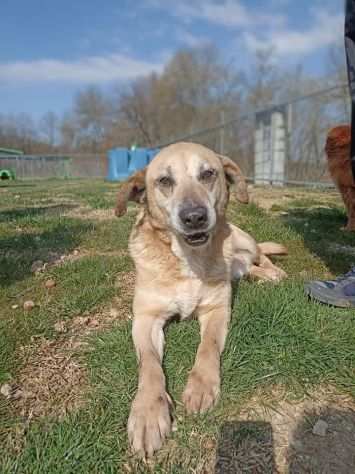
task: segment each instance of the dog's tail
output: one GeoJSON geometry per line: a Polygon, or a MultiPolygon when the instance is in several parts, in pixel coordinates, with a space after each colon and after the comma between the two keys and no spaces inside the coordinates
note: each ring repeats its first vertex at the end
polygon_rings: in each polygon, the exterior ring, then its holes
{"type": "Polygon", "coordinates": [[[284,245],[272,242],[261,242],[263,243],[258,243],[258,247],[262,254],[267,255],[285,255],[288,253],[287,249],[284,245]]]}

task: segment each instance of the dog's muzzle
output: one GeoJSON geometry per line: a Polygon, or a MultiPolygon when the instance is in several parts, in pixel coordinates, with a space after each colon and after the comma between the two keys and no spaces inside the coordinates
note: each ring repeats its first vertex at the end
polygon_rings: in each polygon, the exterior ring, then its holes
{"type": "Polygon", "coordinates": [[[179,218],[184,232],[183,236],[185,241],[192,246],[198,246],[207,243],[209,236],[209,232],[207,232],[208,225],[209,221],[207,208],[205,206],[197,205],[189,205],[181,208],[179,212],[179,218]]]}

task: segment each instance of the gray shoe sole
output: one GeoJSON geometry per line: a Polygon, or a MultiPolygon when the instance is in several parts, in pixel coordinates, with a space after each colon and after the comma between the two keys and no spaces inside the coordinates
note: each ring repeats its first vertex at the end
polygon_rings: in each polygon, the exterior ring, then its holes
{"type": "Polygon", "coordinates": [[[355,298],[341,298],[330,295],[325,291],[323,292],[311,287],[307,282],[304,287],[306,293],[309,297],[318,301],[325,304],[337,307],[346,308],[355,307],[355,298]]]}

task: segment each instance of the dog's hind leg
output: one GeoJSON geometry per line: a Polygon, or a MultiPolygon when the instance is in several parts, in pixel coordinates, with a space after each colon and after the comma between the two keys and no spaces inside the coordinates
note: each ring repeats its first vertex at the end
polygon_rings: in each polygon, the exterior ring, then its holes
{"type": "Polygon", "coordinates": [[[132,333],[139,364],[139,379],[137,392],[131,408],[128,423],[128,434],[133,451],[143,457],[149,457],[160,448],[166,436],[170,433],[171,427],[170,405],[171,401],[169,396],[166,392],[165,378],[161,364],[163,355],[164,338],[163,327],[166,319],[159,317],[159,310],[142,312],[134,319],[132,333]]]}
{"type": "Polygon", "coordinates": [[[258,247],[261,253],[265,255],[287,255],[288,252],[286,247],[282,244],[280,244],[273,242],[262,242],[257,244],[258,247]]]}
{"type": "Polygon", "coordinates": [[[207,410],[215,403],[218,398],[220,389],[220,357],[224,347],[230,316],[230,309],[231,289],[229,285],[227,285],[211,293],[215,293],[217,302],[200,305],[197,311],[200,324],[201,340],[200,344],[198,348],[194,365],[189,375],[186,387],[183,394],[183,402],[188,413],[192,413],[203,412],[207,410]]]}
{"type": "Polygon", "coordinates": [[[269,258],[262,254],[260,256],[259,265],[252,265],[250,272],[250,276],[258,279],[264,281],[271,281],[278,282],[287,277],[287,273],[285,271],[273,264],[269,258]]]}

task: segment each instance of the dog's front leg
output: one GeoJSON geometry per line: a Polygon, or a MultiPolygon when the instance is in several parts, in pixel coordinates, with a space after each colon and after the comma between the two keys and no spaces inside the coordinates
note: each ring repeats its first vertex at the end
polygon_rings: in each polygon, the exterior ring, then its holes
{"type": "Polygon", "coordinates": [[[188,413],[192,413],[203,412],[209,409],[215,403],[218,398],[220,389],[220,357],[224,347],[230,316],[230,309],[231,289],[229,284],[215,292],[219,302],[211,304],[202,304],[198,309],[198,316],[200,324],[201,340],[197,353],[194,365],[189,375],[186,387],[183,394],[183,402],[188,413]]]}
{"type": "Polygon", "coordinates": [[[139,378],[138,389],[131,408],[128,423],[128,434],[133,451],[142,457],[149,457],[161,447],[162,443],[171,430],[170,399],[166,392],[165,379],[161,364],[163,354],[164,338],[163,327],[166,319],[158,316],[156,312],[141,312],[134,318],[132,333],[139,363],[139,378]]]}

